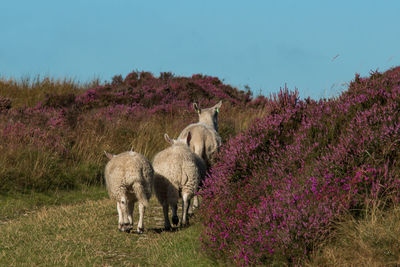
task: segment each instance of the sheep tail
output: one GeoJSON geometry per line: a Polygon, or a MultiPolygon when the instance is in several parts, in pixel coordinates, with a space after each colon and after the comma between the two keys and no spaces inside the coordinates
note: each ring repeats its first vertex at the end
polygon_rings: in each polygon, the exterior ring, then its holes
{"type": "Polygon", "coordinates": [[[139,183],[134,183],[133,186],[133,190],[137,198],[139,203],[141,203],[146,207],[148,207],[149,204],[149,200],[147,195],[145,191],[143,186],[139,183]]]}

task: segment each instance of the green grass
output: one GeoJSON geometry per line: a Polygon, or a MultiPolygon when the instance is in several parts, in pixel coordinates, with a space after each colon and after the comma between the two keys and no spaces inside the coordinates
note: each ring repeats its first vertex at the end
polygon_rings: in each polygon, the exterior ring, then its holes
{"type": "Polygon", "coordinates": [[[107,197],[107,195],[104,186],[93,186],[89,187],[85,186],[81,186],[79,189],[71,191],[58,191],[42,193],[31,191],[28,193],[20,193],[16,192],[12,193],[0,193],[0,222],[17,218],[20,216],[29,214],[43,206],[50,206],[68,204],[74,204],[89,200],[98,200],[107,197]]]}
{"type": "Polygon", "coordinates": [[[224,264],[207,257],[202,250],[199,240],[200,230],[201,232],[201,226],[199,222],[196,222],[188,228],[175,232],[162,232],[161,234],[149,236],[149,243],[144,242],[138,244],[137,248],[145,253],[138,253],[138,262],[143,265],[160,266],[158,265],[167,266],[223,266],[224,264]]]}
{"type": "MultiPolygon", "coordinates": [[[[9,196],[2,196],[2,203],[8,203],[13,199],[21,200],[20,207],[25,203],[29,206],[46,205],[24,214],[3,216],[11,219],[0,222],[0,266],[128,266],[209,266],[222,265],[204,255],[200,246],[199,237],[202,225],[194,219],[189,227],[173,232],[162,232],[163,222],[162,211],[161,207],[153,197],[150,203],[150,207],[146,210],[145,223],[145,233],[141,235],[122,233],[118,231],[117,226],[118,217],[114,202],[104,197],[105,189],[93,188],[87,190],[87,195],[83,192],[66,193],[59,195],[58,200],[51,203],[51,196],[34,195],[30,204],[30,200],[23,201],[21,196],[13,198],[9,196]],[[90,200],[82,201],[84,197],[100,200],[90,200]],[[63,202],[71,204],[59,204],[63,202]]],[[[137,224],[137,208],[133,219],[137,224]]],[[[7,213],[4,209],[3,214],[7,213]]]]}

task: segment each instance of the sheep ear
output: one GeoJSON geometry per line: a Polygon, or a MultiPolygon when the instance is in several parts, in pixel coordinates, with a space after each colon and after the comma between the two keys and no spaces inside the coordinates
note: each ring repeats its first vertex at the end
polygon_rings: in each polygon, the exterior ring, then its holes
{"type": "Polygon", "coordinates": [[[199,114],[201,113],[201,110],[197,104],[198,103],[193,103],[194,110],[199,114]]]}
{"type": "Polygon", "coordinates": [[[216,111],[218,114],[220,107],[221,109],[222,104],[222,100],[220,101],[213,107],[216,111]]]}
{"type": "Polygon", "coordinates": [[[107,157],[107,158],[111,160],[114,156],[114,155],[105,151],[104,152],[107,157]]]}
{"type": "Polygon", "coordinates": [[[186,140],[187,145],[190,146],[190,142],[192,137],[191,133],[189,130],[186,140]]]}
{"type": "Polygon", "coordinates": [[[172,139],[168,136],[169,135],[165,133],[164,136],[165,140],[170,144],[173,145],[174,143],[172,139]]]}

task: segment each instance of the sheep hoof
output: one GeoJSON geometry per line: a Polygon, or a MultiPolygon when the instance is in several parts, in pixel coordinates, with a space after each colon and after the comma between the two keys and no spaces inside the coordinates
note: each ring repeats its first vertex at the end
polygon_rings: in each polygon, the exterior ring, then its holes
{"type": "Polygon", "coordinates": [[[173,216],[172,218],[172,222],[174,225],[178,225],[179,221],[179,220],[178,216],[173,216]]]}
{"type": "Polygon", "coordinates": [[[136,232],[138,234],[143,234],[144,230],[143,228],[138,228],[136,232]]]}
{"type": "Polygon", "coordinates": [[[120,229],[120,232],[123,232],[130,233],[132,229],[131,228],[127,228],[125,229],[120,229]]]}
{"type": "Polygon", "coordinates": [[[124,232],[130,233],[132,229],[132,226],[130,224],[126,223],[127,224],[123,224],[119,225],[119,231],[124,232]]]}
{"type": "Polygon", "coordinates": [[[194,212],[195,208],[191,206],[190,206],[188,211],[188,215],[191,216],[195,215],[194,214],[194,212]]]}
{"type": "Polygon", "coordinates": [[[180,224],[180,227],[183,228],[190,226],[189,225],[189,221],[188,220],[185,222],[180,224]]]}

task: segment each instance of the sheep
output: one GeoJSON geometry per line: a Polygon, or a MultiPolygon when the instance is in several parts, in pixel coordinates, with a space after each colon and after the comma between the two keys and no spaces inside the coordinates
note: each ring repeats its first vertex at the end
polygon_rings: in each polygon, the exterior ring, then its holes
{"type": "MultiPolygon", "coordinates": [[[[218,116],[219,110],[222,105],[222,101],[218,101],[220,102],[210,108],[200,109],[196,103],[193,103],[193,107],[199,116],[199,122],[188,125],[183,131],[179,134],[178,139],[182,139],[186,138],[188,132],[192,132],[192,138],[190,144],[191,150],[203,159],[206,165],[207,170],[211,167],[212,159],[213,154],[218,150],[222,143],[220,135],[218,133],[218,116]]],[[[194,196],[193,209],[197,208],[199,204],[198,196],[194,196]]],[[[201,180],[199,183],[200,187],[202,183],[201,180]]]]}
{"type": "Polygon", "coordinates": [[[135,202],[139,202],[139,219],[137,227],[137,233],[143,233],[143,219],[145,211],[145,207],[147,207],[151,196],[154,177],[154,171],[150,162],[142,155],[131,150],[117,155],[114,155],[105,151],[106,156],[110,159],[105,168],[105,178],[107,190],[110,198],[113,200],[117,201],[118,221],[118,227],[120,231],[129,232],[133,229],[133,212],[135,202]]]}
{"type": "Polygon", "coordinates": [[[157,198],[163,209],[164,217],[164,225],[166,230],[171,229],[168,213],[170,205],[172,212],[172,221],[173,225],[178,225],[179,221],[177,214],[177,207],[178,199],[182,196],[182,209],[181,226],[186,226],[188,223],[188,210],[191,199],[197,191],[199,181],[204,178],[206,172],[206,168],[202,159],[190,150],[189,145],[192,133],[188,132],[186,139],[171,139],[167,134],[163,135],[165,139],[171,146],[156,154],[153,160],[153,167],[155,172],[154,179],[154,190],[157,198]]]}
{"type": "Polygon", "coordinates": [[[180,134],[179,133],[178,139],[183,139],[187,137],[187,133],[190,131],[192,135],[190,146],[191,150],[203,159],[206,163],[207,169],[211,166],[212,156],[219,148],[222,142],[219,134],[218,133],[218,116],[219,110],[222,105],[222,100],[214,106],[210,108],[200,109],[196,103],[193,104],[194,109],[195,109],[199,116],[199,122],[191,124],[184,128],[180,134]]]}

